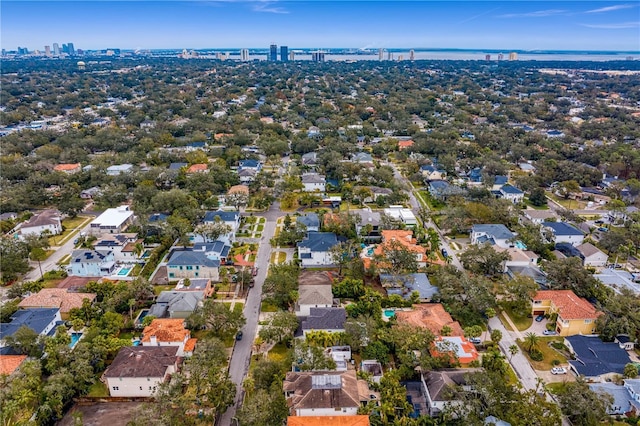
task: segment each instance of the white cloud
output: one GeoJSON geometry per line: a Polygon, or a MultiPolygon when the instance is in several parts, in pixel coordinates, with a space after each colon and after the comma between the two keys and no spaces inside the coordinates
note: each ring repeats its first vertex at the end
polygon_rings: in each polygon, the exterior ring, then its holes
{"type": "Polygon", "coordinates": [[[589,28],[602,29],[621,29],[640,28],[640,22],[636,21],[636,22],[611,23],[609,24],[581,24],[581,25],[589,28]]]}
{"type": "Polygon", "coordinates": [[[602,13],[619,10],[624,9],[632,8],[636,6],[629,4],[620,4],[618,5],[614,5],[586,11],[583,13],[602,13]]]}
{"type": "Polygon", "coordinates": [[[502,18],[524,18],[531,17],[531,18],[552,16],[557,15],[563,14],[567,12],[566,10],[552,9],[547,10],[543,10],[531,12],[521,13],[504,14],[497,17],[502,18]]]}
{"type": "Polygon", "coordinates": [[[257,1],[253,6],[252,10],[256,12],[260,12],[280,14],[288,14],[289,11],[282,7],[277,6],[273,6],[274,2],[266,1],[257,1]]]}

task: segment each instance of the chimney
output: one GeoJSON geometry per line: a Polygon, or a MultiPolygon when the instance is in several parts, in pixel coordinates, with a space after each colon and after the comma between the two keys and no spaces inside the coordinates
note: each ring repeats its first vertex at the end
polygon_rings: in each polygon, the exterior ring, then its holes
{"type": "Polygon", "coordinates": [[[150,344],[153,345],[157,345],[157,339],[155,335],[151,335],[150,338],[150,344]]]}

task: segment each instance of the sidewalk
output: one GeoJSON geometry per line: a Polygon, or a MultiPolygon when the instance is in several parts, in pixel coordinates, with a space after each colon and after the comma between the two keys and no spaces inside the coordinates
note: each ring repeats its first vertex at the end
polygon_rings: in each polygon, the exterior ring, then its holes
{"type": "Polygon", "coordinates": [[[516,338],[522,341],[524,340],[524,337],[522,333],[518,329],[509,316],[506,312],[507,311],[502,311],[503,316],[506,320],[508,324],[512,329],[514,334],[515,334],[516,338]]]}

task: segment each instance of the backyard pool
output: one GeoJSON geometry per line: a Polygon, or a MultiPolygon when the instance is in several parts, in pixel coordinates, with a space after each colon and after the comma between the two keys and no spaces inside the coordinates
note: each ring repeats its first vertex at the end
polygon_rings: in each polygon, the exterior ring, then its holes
{"type": "Polygon", "coordinates": [[[75,346],[81,338],[83,334],[83,333],[78,332],[75,332],[71,333],[71,341],[69,345],[70,348],[76,347],[75,346]]]}
{"type": "Polygon", "coordinates": [[[515,246],[520,249],[522,250],[526,250],[527,248],[527,246],[521,241],[519,240],[515,242],[515,246]]]}
{"type": "Polygon", "coordinates": [[[395,310],[389,309],[385,309],[383,313],[386,318],[391,318],[395,316],[395,310]]]}
{"type": "Polygon", "coordinates": [[[134,340],[132,344],[134,346],[139,346],[141,343],[141,341],[139,340],[134,340]]]}
{"type": "Polygon", "coordinates": [[[133,268],[127,267],[123,267],[118,271],[117,275],[120,276],[127,276],[131,270],[133,268]]]}

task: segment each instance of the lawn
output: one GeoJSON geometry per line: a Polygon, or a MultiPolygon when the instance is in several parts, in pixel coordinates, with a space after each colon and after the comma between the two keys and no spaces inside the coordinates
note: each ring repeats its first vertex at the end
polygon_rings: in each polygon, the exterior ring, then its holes
{"type": "Polygon", "coordinates": [[[175,286],[173,285],[155,285],[154,288],[154,292],[157,297],[162,291],[168,291],[174,289],[175,286]]]}
{"type": "Polygon", "coordinates": [[[261,306],[261,312],[277,312],[278,310],[277,306],[273,305],[266,301],[262,301],[261,306]]]}
{"type": "Polygon", "coordinates": [[[428,191],[417,191],[418,195],[417,199],[423,203],[426,203],[426,206],[431,210],[437,211],[443,209],[446,205],[442,202],[433,198],[428,191]]]}
{"type": "Polygon", "coordinates": [[[276,251],[278,252],[272,252],[271,255],[270,259],[270,263],[274,264],[278,264],[283,263],[286,261],[286,253],[281,251],[276,251]]]}
{"type": "Polygon", "coordinates": [[[570,199],[566,199],[559,197],[552,193],[548,192],[547,191],[546,195],[557,203],[564,207],[566,209],[584,209],[587,204],[586,202],[570,199]]]}
{"type": "Polygon", "coordinates": [[[513,310],[509,304],[505,303],[501,305],[504,310],[504,313],[506,313],[519,331],[523,331],[528,329],[533,323],[533,318],[528,316],[528,314],[524,315],[525,316],[520,315],[513,311],[513,310]]]}
{"type": "Polygon", "coordinates": [[[60,266],[69,264],[71,259],[71,254],[68,254],[64,256],[56,263],[60,266]]]}
{"type": "Polygon", "coordinates": [[[532,361],[527,351],[526,351],[522,342],[518,340],[518,344],[521,348],[522,353],[526,356],[534,369],[546,371],[551,369],[554,366],[552,362],[553,360],[557,360],[561,363],[566,364],[567,358],[549,345],[550,342],[555,341],[561,342],[565,339],[562,337],[540,337],[537,349],[541,351],[544,357],[542,361],[532,361]]]}
{"type": "Polygon", "coordinates": [[[264,229],[264,225],[258,225],[257,228],[257,232],[262,232],[264,229]]]}
{"type": "Polygon", "coordinates": [[[85,216],[78,216],[74,218],[68,218],[63,220],[62,224],[65,229],[63,233],[57,236],[52,236],[51,239],[54,245],[62,245],[69,239],[79,231],[79,227],[89,222],[93,218],[85,216]]]}
{"type": "Polygon", "coordinates": [[[274,346],[268,353],[269,360],[279,362],[284,361],[287,357],[290,349],[286,347],[283,343],[279,343],[274,346]]]}
{"type": "Polygon", "coordinates": [[[234,312],[238,312],[242,313],[243,312],[244,304],[245,303],[237,302],[236,303],[234,306],[234,312]]]}
{"type": "Polygon", "coordinates": [[[91,386],[87,395],[87,396],[92,397],[109,397],[110,395],[108,390],[105,384],[104,384],[98,380],[91,386]]]}
{"type": "Polygon", "coordinates": [[[524,201],[525,205],[532,208],[532,209],[539,210],[547,210],[549,209],[547,205],[541,206],[536,206],[531,203],[528,198],[525,198],[524,201]]]}

